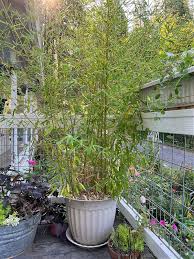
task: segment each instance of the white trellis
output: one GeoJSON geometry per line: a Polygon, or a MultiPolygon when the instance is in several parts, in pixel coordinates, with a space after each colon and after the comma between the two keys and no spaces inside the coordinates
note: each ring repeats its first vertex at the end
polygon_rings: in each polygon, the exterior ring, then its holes
{"type": "Polygon", "coordinates": [[[32,144],[34,132],[34,125],[37,121],[37,117],[35,114],[36,104],[29,92],[27,86],[24,97],[24,109],[23,113],[19,114],[16,113],[18,102],[18,83],[16,71],[12,71],[10,76],[11,82],[11,87],[10,114],[4,114],[0,116],[0,125],[1,131],[0,142],[1,150],[0,155],[5,157],[1,161],[1,168],[6,168],[10,163],[11,169],[21,171],[28,169],[29,167],[28,163],[26,158],[30,159],[33,155],[33,151],[32,144]],[[22,140],[19,141],[19,135],[22,131],[22,140]],[[8,129],[11,129],[10,138],[9,136],[8,129]],[[28,103],[31,106],[28,113],[28,103]],[[8,156],[7,152],[10,152],[8,156]],[[10,162],[8,161],[10,158],[10,162]]]}

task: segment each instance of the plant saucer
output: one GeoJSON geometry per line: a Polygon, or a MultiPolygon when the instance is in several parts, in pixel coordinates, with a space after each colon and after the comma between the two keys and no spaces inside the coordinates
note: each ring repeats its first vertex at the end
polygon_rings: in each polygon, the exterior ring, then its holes
{"type": "Polygon", "coordinates": [[[98,248],[104,246],[108,244],[108,240],[101,244],[95,245],[83,245],[79,243],[74,240],[73,240],[70,230],[69,226],[66,232],[66,236],[69,241],[75,245],[82,248],[92,249],[93,248],[98,248]]]}

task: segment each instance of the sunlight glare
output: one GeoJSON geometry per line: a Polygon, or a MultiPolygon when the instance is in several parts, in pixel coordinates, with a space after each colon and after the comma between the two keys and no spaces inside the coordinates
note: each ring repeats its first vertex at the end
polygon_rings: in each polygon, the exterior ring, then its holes
{"type": "Polygon", "coordinates": [[[56,7],[59,3],[59,0],[44,0],[42,1],[44,6],[48,9],[52,9],[56,7]]]}

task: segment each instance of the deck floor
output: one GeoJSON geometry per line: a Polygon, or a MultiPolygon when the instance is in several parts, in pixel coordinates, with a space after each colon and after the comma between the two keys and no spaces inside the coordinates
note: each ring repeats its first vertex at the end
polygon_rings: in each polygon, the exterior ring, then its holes
{"type": "MultiPolygon", "coordinates": [[[[46,231],[39,227],[39,229],[36,236],[35,241],[32,247],[22,255],[16,257],[16,259],[110,259],[107,248],[106,246],[101,248],[89,250],[79,248],[72,244],[66,239],[65,235],[60,238],[60,239],[54,237],[49,234],[48,230],[46,231]]],[[[144,255],[141,257],[144,259],[153,259],[155,258],[151,253],[147,247],[145,249],[144,255]]]]}

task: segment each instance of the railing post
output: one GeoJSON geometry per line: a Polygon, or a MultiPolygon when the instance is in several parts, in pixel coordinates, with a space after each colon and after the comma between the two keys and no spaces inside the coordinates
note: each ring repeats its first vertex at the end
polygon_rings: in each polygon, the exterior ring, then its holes
{"type": "MultiPolygon", "coordinates": [[[[24,98],[24,110],[25,108],[24,112],[27,113],[28,111],[28,97],[29,99],[28,91],[28,87],[26,87],[26,92],[24,98]]],[[[24,145],[27,145],[28,143],[28,128],[25,128],[23,132],[23,139],[24,145]]]]}
{"type": "MultiPolygon", "coordinates": [[[[11,164],[15,169],[16,165],[16,158],[18,155],[18,131],[17,127],[14,126],[13,131],[12,129],[11,143],[12,147],[11,148],[11,164]]],[[[13,115],[17,106],[17,76],[15,72],[15,71],[12,70],[11,75],[11,112],[13,115]]]]}

